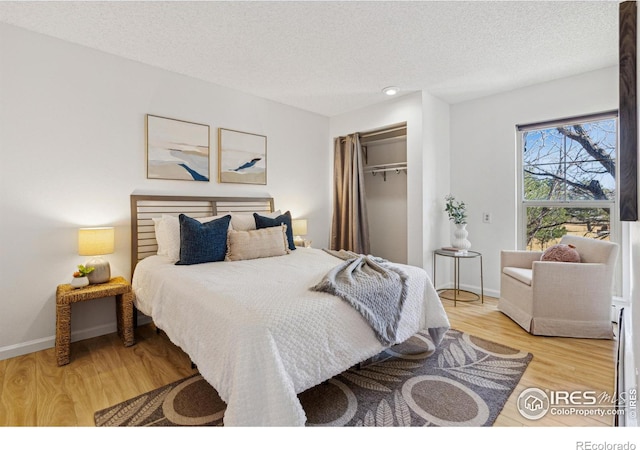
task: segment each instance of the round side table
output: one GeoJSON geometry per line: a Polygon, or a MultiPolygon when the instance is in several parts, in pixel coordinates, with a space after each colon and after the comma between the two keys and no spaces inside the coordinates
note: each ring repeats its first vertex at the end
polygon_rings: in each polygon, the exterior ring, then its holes
{"type": "Polygon", "coordinates": [[[454,301],[454,308],[457,302],[471,302],[480,300],[484,303],[483,277],[482,256],[481,252],[469,251],[462,253],[440,249],[434,251],[433,262],[433,282],[435,287],[436,279],[436,264],[437,256],[452,258],[454,259],[454,285],[453,289],[436,289],[441,298],[454,301]],[[480,267],[480,285],[481,289],[479,294],[466,290],[460,289],[460,260],[465,259],[475,259],[479,259],[480,267]],[[460,294],[467,294],[472,298],[467,298],[460,294]],[[454,293],[451,295],[451,290],[454,293]]]}

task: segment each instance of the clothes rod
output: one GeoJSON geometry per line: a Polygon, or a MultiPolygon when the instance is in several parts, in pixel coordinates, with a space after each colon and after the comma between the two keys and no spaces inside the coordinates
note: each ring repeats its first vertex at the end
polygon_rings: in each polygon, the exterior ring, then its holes
{"type": "Polygon", "coordinates": [[[384,181],[386,182],[387,178],[387,172],[394,171],[397,175],[401,172],[407,173],[407,167],[406,165],[403,167],[376,168],[367,170],[366,169],[365,173],[371,173],[374,177],[377,173],[381,173],[384,181]]]}
{"type": "Polygon", "coordinates": [[[377,164],[375,165],[365,166],[364,169],[370,171],[380,171],[384,169],[406,169],[407,167],[407,162],[397,162],[395,163],[377,164]]]}
{"type": "Polygon", "coordinates": [[[396,171],[394,172],[398,173],[401,171],[405,171],[408,169],[405,167],[397,167],[399,168],[395,168],[375,169],[370,169],[364,172],[367,173],[373,173],[374,175],[379,172],[383,172],[396,171]]]}

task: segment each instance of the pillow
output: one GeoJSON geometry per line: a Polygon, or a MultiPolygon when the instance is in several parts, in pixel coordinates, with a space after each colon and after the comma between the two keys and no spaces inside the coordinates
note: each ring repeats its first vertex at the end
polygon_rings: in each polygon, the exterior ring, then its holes
{"type": "Polygon", "coordinates": [[[541,261],[569,262],[576,263],[580,263],[581,259],[579,253],[575,250],[575,246],[571,245],[562,244],[558,244],[550,247],[544,251],[541,257],[541,261]]]}
{"type": "Polygon", "coordinates": [[[188,265],[219,261],[224,261],[227,250],[227,237],[231,216],[227,215],[204,223],[180,213],[179,217],[180,229],[180,259],[174,264],[179,265],[188,265]]]}
{"type": "MultiPolygon", "coordinates": [[[[163,256],[168,256],[174,263],[180,259],[180,228],[179,217],[170,215],[163,214],[161,218],[153,218],[156,239],[158,246],[157,254],[163,256]]],[[[202,223],[217,219],[224,217],[222,214],[215,216],[202,217],[194,219],[202,223]]]]}
{"type": "Polygon", "coordinates": [[[273,218],[262,216],[256,213],[253,214],[255,220],[256,228],[259,229],[270,227],[278,226],[282,224],[286,224],[286,232],[288,244],[290,250],[294,250],[296,249],[293,238],[292,227],[292,223],[290,211],[288,211],[283,214],[273,218]]]}
{"type": "Polygon", "coordinates": [[[272,227],[260,229],[244,231],[230,230],[228,234],[227,254],[226,256],[227,260],[235,261],[286,255],[291,252],[289,251],[286,233],[286,225],[283,224],[278,227],[272,227]]]}
{"type": "Polygon", "coordinates": [[[156,241],[158,245],[157,254],[170,257],[172,261],[176,261],[179,259],[180,237],[180,230],[178,217],[168,215],[164,215],[160,218],[153,218],[156,241]]]}
{"type": "MultiPolygon", "coordinates": [[[[256,223],[254,218],[251,213],[232,213],[231,225],[234,230],[242,231],[255,230],[256,228],[256,223]]],[[[277,210],[276,212],[263,214],[264,217],[275,218],[281,215],[281,211],[277,210]]]]}

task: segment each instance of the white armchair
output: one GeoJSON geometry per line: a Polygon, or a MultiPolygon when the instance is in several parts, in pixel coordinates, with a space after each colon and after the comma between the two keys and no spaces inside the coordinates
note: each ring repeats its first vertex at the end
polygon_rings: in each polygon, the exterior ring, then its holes
{"type": "Polygon", "coordinates": [[[613,338],[612,313],[613,282],[618,251],[618,245],[611,242],[566,235],[562,238],[561,243],[573,245],[580,255],[581,263],[573,263],[540,261],[543,251],[501,251],[501,288],[498,309],[530,333],[536,335],[608,339],[613,338]]]}

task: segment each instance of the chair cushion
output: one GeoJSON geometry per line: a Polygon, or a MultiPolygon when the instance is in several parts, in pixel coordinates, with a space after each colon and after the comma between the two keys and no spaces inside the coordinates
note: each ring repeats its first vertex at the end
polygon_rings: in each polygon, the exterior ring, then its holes
{"type": "Polygon", "coordinates": [[[521,282],[530,286],[532,285],[532,269],[528,269],[513,267],[503,267],[503,273],[521,282]]]}

